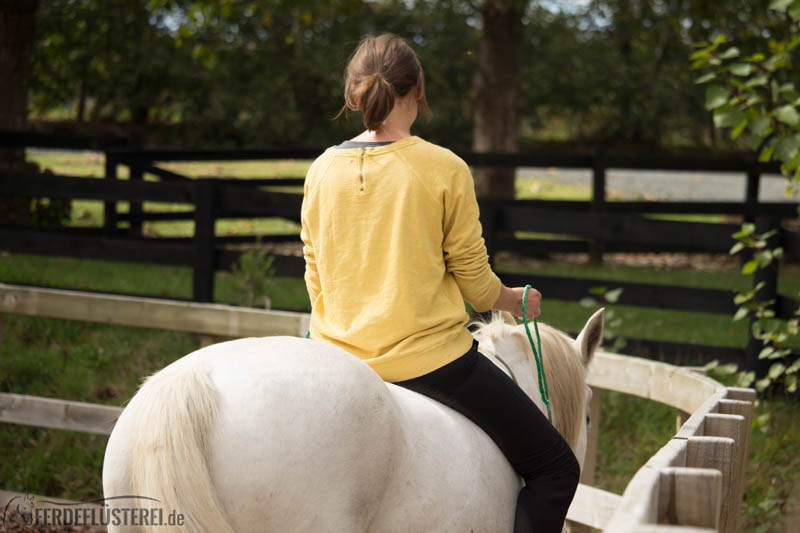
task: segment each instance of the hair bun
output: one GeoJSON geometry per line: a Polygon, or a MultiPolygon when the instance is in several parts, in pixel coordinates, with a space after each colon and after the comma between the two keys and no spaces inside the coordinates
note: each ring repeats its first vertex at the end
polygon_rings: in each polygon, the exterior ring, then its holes
{"type": "Polygon", "coordinates": [[[418,90],[423,111],[429,113],[424,96],[424,77],[420,63],[415,53],[403,39],[390,33],[377,36],[368,36],[363,39],[351,57],[346,70],[345,93],[345,105],[340,113],[348,109],[361,112],[364,124],[368,130],[376,130],[384,122],[394,106],[396,98],[405,96],[413,89],[418,90]]]}

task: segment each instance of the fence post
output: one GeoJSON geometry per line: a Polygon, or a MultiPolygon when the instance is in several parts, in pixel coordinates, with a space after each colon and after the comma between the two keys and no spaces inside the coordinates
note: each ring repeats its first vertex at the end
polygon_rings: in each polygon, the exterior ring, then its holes
{"type": "MultiPolygon", "coordinates": [[[[778,261],[773,260],[771,264],[764,268],[760,268],[755,271],[753,279],[754,287],[760,283],[764,283],[763,287],[755,294],[755,302],[773,301],[768,308],[776,311],[778,270],[778,261]]],[[[755,370],[758,377],[766,374],[770,365],[770,359],[759,360],[758,355],[763,347],[762,341],[754,337],[752,329],[754,323],[757,319],[751,315],[746,352],[746,359],[751,368],[755,370]]],[[[780,217],[772,216],[756,217],[756,233],[760,235],[774,229],[779,230],[767,239],[767,249],[773,249],[780,246],[780,217]]]]}
{"type": "Polygon", "coordinates": [[[193,300],[200,302],[213,302],[215,262],[215,251],[214,247],[216,208],[216,188],[214,179],[198,179],[195,184],[194,245],[193,288],[193,300]]]}
{"type": "MultiPolygon", "coordinates": [[[[593,175],[593,192],[591,204],[591,212],[599,216],[605,210],[606,196],[606,171],[604,158],[598,154],[593,155],[593,165],[592,169],[593,175]]],[[[596,238],[590,242],[590,257],[592,263],[599,264],[603,264],[603,254],[605,246],[605,242],[600,238],[596,238]]]]}
{"type": "MultiPolygon", "coordinates": [[[[117,228],[117,212],[116,201],[104,201],[104,227],[105,233],[110,235],[115,233],[117,228]]],[[[114,184],[118,178],[118,161],[107,152],[105,152],[105,179],[114,184]]]]}
{"type": "MultiPolygon", "coordinates": [[[[131,201],[129,204],[129,211],[130,230],[131,235],[142,236],[143,211],[143,202],[139,201],[131,201]]],[[[140,170],[129,166],[130,172],[130,181],[142,181],[144,173],[140,170]]]]}
{"type": "Polygon", "coordinates": [[[760,178],[760,172],[756,164],[749,164],[747,171],[747,177],[744,220],[747,222],[753,222],[757,214],[759,200],[760,178]]]}

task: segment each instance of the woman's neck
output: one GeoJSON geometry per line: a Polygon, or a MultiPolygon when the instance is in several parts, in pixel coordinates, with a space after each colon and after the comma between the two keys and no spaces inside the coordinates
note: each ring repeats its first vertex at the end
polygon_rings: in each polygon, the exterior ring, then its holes
{"type": "Polygon", "coordinates": [[[410,128],[417,116],[418,106],[415,95],[409,94],[402,98],[397,99],[393,108],[380,126],[375,130],[367,130],[350,140],[361,142],[380,142],[397,141],[411,136],[410,128]]]}
{"type": "Polygon", "coordinates": [[[360,142],[386,142],[397,141],[411,136],[410,129],[404,129],[392,130],[382,127],[377,130],[366,130],[350,140],[360,142]]]}

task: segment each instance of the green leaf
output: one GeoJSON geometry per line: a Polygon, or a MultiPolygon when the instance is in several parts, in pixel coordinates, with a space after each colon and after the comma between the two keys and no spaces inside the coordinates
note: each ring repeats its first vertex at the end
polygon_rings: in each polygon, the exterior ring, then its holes
{"type": "Polygon", "coordinates": [[[793,105],[784,105],[775,110],[774,116],[778,120],[792,127],[796,127],[800,121],[800,115],[797,111],[793,105]]]}
{"type": "Polygon", "coordinates": [[[723,52],[719,57],[721,59],[730,59],[735,58],[740,56],[740,51],[737,47],[733,46],[723,52]]]}
{"type": "Polygon", "coordinates": [[[733,128],[731,132],[731,139],[734,140],[740,135],[747,125],[749,121],[745,118],[742,118],[738,125],[733,128]]]}
{"type": "Polygon", "coordinates": [[[793,0],[772,0],[768,7],[773,10],[780,11],[784,11],[792,4],[793,0]]]}
{"type": "Polygon", "coordinates": [[[611,303],[616,303],[618,300],[623,290],[622,288],[618,288],[607,292],[605,295],[606,300],[611,303]]]}
{"type": "Polygon", "coordinates": [[[739,374],[737,382],[738,387],[746,388],[750,387],[755,379],[755,373],[752,371],[748,372],[743,372],[739,374]]]}
{"type": "Polygon", "coordinates": [[[793,363],[786,371],[787,374],[792,374],[798,372],[799,369],[800,371],[800,358],[796,359],[793,363]]]}
{"type": "Polygon", "coordinates": [[[763,98],[758,94],[752,94],[752,95],[748,97],[745,103],[748,107],[753,107],[763,102],[763,98]]]}
{"type": "Polygon", "coordinates": [[[769,377],[774,380],[782,375],[786,369],[785,365],[779,362],[775,362],[770,368],[768,374],[769,377]]]}
{"type": "Polygon", "coordinates": [[[749,56],[745,58],[743,58],[744,61],[753,62],[760,62],[765,60],[766,56],[762,53],[758,52],[759,53],[754,53],[749,56]]]}
{"type": "Polygon", "coordinates": [[[758,115],[755,119],[750,122],[750,130],[753,134],[763,138],[771,131],[771,121],[767,116],[763,115],[758,115]]]}
{"type": "Polygon", "coordinates": [[[606,292],[607,288],[605,287],[593,287],[589,289],[589,293],[591,294],[598,295],[602,295],[606,292]]]}
{"type": "MultiPolygon", "coordinates": [[[[765,146],[762,150],[759,155],[759,162],[769,162],[772,158],[774,152],[774,148],[770,146],[765,146]]],[[[798,213],[800,213],[800,206],[798,209],[798,213]]]]}
{"type": "Polygon", "coordinates": [[[728,68],[730,72],[737,76],[749,76],[753,72],[754,68],[751,64],[747,63],[735,63],[728,68]]]}
{"type": "Polygon", "coordinates": [[[727,103],[730,95],[727,89],[718,85],[710,85],[706,92],[706,109],[711,110],[719,108],[727,103]]]}
{"type": "Polygon", "coordinates": [[[787,163],[793,160],[797,155],[800,148],[800,141],[796,136],[782,137],[777,143],[775,150],[776,156],[783,162],[787,163]]]}
{"type": "MultiPolygon", "coordinates": [[[[788,11],[789,15],[794,22],[800,20],[800,2],[797,0],[795,0],[792,4],[788,11]]],[[[790,49],[792,48],[794,47],[790,47],[790,49]]]]}
{"type": "Polygon", "coordinates": [[[741,269],[742,274],[746,275],[750,275],[756,271],[758,267],[758,262],[754,260],[750,260],[743,265],[741,269]]]}
{"type": "Polygon", "coordinates": [[[739,293],[735,295],[734,300],[734,305],[740,305],[752,299],[754,295],[754,291],[746,291],[748,292],[739,293]]]}
{"type": "Polygon", "coordinates": [[[728,363],[730,364],[721,365],[717,367],[716,372],[721,375],[727,376],[735,374],[738,370],[738,367],[736,363],[728,363]]]}
{"type": "Polygon", "coordinates": [[[584,307],[592,308],[597,306],[597,301],[594,299],[589,297],[585,297],[579,301],[579,306],[580,304],[583,308],[584,307]]]}
{"type": "Polygon", "coordinates": [[[708,73],[695,79],[694,83],[697,84],[701,84],[706,83],[714,79],[715,79],[716,75],[715,73],[708,73]]]}
{"type": "Polygon", "coordinates": [[[701,49],[692,53],[689,57],[689,61],[695,61],[699,59],[706,59],[712,56],[711,55],[710,51],[706,49],[701,49]]]}
{"type": "Polygon", "coordinates": [[[760,75],[762,76],[757,76],[750,79],[745,83],[745,87],[751,88],[754,87],[765,87],[768,83],[768,78],[764,75],[760,75]]]}
{"type": "Polygon", "coordinates": [[[796,392],[798,387],[798,378],[796,374],[794,374],[785,376],[785,384],[787,392],[792,393],[796,392]]]}
{"type": "Polygon", "coordinates": [[[733,318],[733,321],[737,321],[742,319],[748,316],[750,310],[745,307],[740,307],[737,311],[733,318]]]}
{"type": "Polygon", "coordinates": [[[731,248],[729,252],[730,255],[734,255],[743,249],[744,249],[745,245],[745,244],[741,242],[736,242],[731,248]]]}
{"type": "Polygon", "coordinates": [[[765,346],[761,351],[758,356],[758,359],[763,359],[767,358],[775,352],[775,348],[772,346],[765,346]]]}
{"type": "MultiPolygon", "coordinates": [[[[766,377],[757,381],[756,381],[755,385],[758,392],[761,392],[767,388],[771,383],[771,382],[770,378],[766,377]]],[[[759,423],[761,423],[761,418],[763,417],[759,417],[759,423]]]]}
{"type": "Polygon", "coordinates": [[[737,126],[744,116],[744,112],[737,109],[728,109],[723,111],[719,110],[715,112],[713,117],[714,123],[717,128],[727,128],[737,126]]]}

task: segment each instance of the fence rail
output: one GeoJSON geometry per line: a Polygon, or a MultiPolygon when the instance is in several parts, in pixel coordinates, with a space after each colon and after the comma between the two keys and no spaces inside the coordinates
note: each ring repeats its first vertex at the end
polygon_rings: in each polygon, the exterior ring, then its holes
{"type": "MultiPolygon", "coordinates": [[[[541,256],[559,252],[588,252],[598,259],[605,252],[648,252],[681,251],[728,252],[736,225],[662,220],[647,216],[656,213],[672,214],[699,213],[738,215],[758,223],[760,231],[779,229],[773,242],[782,246],[787,257],[800,259],[800,232],[780,226],[782,218],[796,217],[795,206],[787,203],[763,203],[758,201],[759,184],[768,174],[780,171],[777,165],[738,159],[717,160],[648,158],[641,159],[595,156],[548,156],[532,154],[483,154],[459,154],[472,166],[588,168],[592,173],[593,192],[591,201],[481,200],[481,217],[488,249],[493,259],[503,250],[526,256],[541,256]],[[747,175],[747,192],[745,202],[634,202],[608,201],[605,189],[605,172],[611,168],[738,172],[747,175]],[[535,234],[569,235],[569,238],[540,238],[535,234]]],[[[322,150],[146,150],[100,145],[97,139],[61,143],[66,147],[94,147],[106,152],[105,179],[89,179],[65,176],[8,174],[0,176],[0,195],[13,196],[90,199],[105,202],[105,221],[102,228],[68,228],[0,227],[0,247],[6,251],[188,266],[193,269],[193,299],[203,302],[212,301],[214,271],[230,269],[242,252],[229,245],[255,241],[256,235],[225,237],[215,235],[214,226],[219,218],[278,217],[298,222],[302,195],[267,189],[271,186],[298,186],[302,179],[239,180],[226,178],[191,179],[157,165],[169,161],[255,160],[315,157],[322,150]],[[144,238],[141,231],[145,221],[186,220],[194,222],[195,236],[183,238],[144,238]],[[165,202],[192,205],[184,212],[148,212],[143,209],[144,202],[165,202]],[[118,180],[120,165],[130,167],[130,180],[118,180]],[[117,205],[121,200],[131,203],[129,213],[118,213],[117,205]],[[145,173],[159,178],[159,182],[144,181],[145,173]]],[[[623,287],[620,304],[678,310],[730,314],[735,311],[730,291],[553,276],[537,276],[537,285],[551,298],[578,302],[594,286],[623,287]]],[[[643,354],[675,361],[678,355],[737,362],[744,367],[757,367],[758,342],[751,338],[746,347],[735,349],[629,339],[629,343],[643,354]]],[[[764,300],[774,300],[777,316],[788,318],[799,303],[777,292],[777,269],[761,269],[756,281],[765,281],[764,300]]],[[[0,132],[0,145],[58,147],[58,138],[0,132]]],[[[276,255],[274,266],[278,276],[302,277],[304,264],[298,255],[276,255]]],[[[295,234],[259,236],[265,242],[300,242],[295,234]]],[[[503,265],[495,265],[505,283],[518,284],[528,281],[517,275],[503,272],[503,265]]]]}

